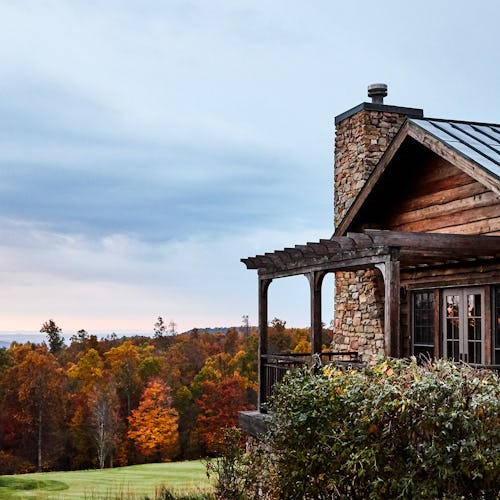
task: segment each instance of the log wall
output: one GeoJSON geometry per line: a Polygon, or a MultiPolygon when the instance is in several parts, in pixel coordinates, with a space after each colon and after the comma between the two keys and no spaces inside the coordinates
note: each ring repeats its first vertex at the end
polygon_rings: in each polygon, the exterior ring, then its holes
{"type": "Polygon", "coordinates": [[[440,233],[500,235],[500,197],[460,170],[443,159],[434,156],[422,170],[421,176],[412,180],[411,184],[405,187],[406,195],[391,212],[384,223],[384,228],[399,231],[432,232],[440,233]]]}

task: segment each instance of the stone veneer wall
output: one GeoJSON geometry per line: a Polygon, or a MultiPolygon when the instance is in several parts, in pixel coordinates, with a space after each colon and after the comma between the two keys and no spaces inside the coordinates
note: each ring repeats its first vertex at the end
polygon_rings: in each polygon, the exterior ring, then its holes
{"type": "Polygon", "coordinates": [[[346,351],[356,350],[363,361],[373,361],[384,352],[384,335],[383,331],[384,311],[384,293],[383,282],[379,272],[373,269],[369,269],[352,272],[336,272],[335,289],[335,312],[333,344],[335,350],[346,351]]]}
{"type": "MultiPolygon", "coordinates": [[[[335,142],[334,203],[335,221],[341,221],[403,122],[406,115],[391,112],[362,110],[337,123],[335,142]]],[[[382,277],[379,271],[370,269],[353,272],[335,272],[335,304],[334,309],[335,325],[332,349],[338,350],[357,350],[363,361],[372,362],[380,355],[384,353],[384,289],[382,277]]]]}
{"type": "Polygon", "coordinates": [[[381,158],[387,147],[396,134],[405,119],[406,115],[386,112],[362,110],[347,118],[336,125],[335,149],[334,196],[334,203],[335,221],[341,221],[367,179],[381,158]]]}

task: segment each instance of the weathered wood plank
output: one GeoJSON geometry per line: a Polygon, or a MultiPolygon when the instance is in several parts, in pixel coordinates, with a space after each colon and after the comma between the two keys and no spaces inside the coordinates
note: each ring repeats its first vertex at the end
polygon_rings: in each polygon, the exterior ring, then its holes
{"type": "Polygon", "coordinates": [[[412,185],[411,196],[417,198],[426,195],[449,190],[460,187],[466,186],[473,183],[478,183],[473,178],[456,168],[450,165],[448,175],[440,179],[434,179],[433,176],[428,176],[429,167],[423,168],[422,176],[416,183],[412,185]]]}
{"type": "Polygon", "coordinates": [[[500,249],[500,239],[480,236],[463,234],[464,235],[446,234],[440,235],[433,233],[405,232],[390,231],[365,230],[370,235],[376,245],[393,246],[409,249],[422,249],[432,251],[452,248],[458,251],[474,249],[497,251],[500,249]]]}
{"type": "Polygon", "coordinates": [[[487,219],[459,225],[446,227],[438,229],[431,231],[434,233],[451,233],[459,235],[464,234],[491,235],[496,232],[500,231],[500,217],[495,217],[487,219]]]}
{"type": "Polygon", "coordinates": [[[472,208],[486,207],[491,206],[500,205],[500,197],[489,191],[475,195],[439,204],[435,204],[419,209],[408,211],[402,211],[398,206],[398,213],[396,213],[391,221],[392,229],[397,229],[404,224],[439,217],[453,215],[472,208]]]}
{"type": "Polygon", "coordinates": [[[424,170],[421,177],[421,182],[431,183],[436,182],[449,177],[461,171],[449,162],[437,155],[429,151],[424,165],[424,170]]]}
{"type": "MultiPolygon", "coordinates": [[[[267,354],[268,342],[268,290],[272,280],[259,278],[258,283],[258,311],[259,333],[258,355],[260,360],[263,355],[267,354]]],[[[259,384],[258,403],[259,409],[264,402],[265,404],[266,384],[266,374],[264,364],[259,361],[258,386],[259,384]]]]}
{"type": "Polygon", "coordinates": [[[401,272],[401,284],[409,289],[424,288],[431,288],[449,286],[469,286],[491,284],[496,284],[500,283],[500,262],[496,261],[494,263],[477,265],[463,266],[452,266],[442,269],[431,269],[427,268],[410,270],[404,268],[401,272]]]}
{"type": "Polygon", "coordinates": [[[434,217],[430,217],[414,221],[395,225],[391,229],[402,231],[411,231],[418,232],[431,231],[436,232],[440,230],[445,233],[454,233],[453,228],[457,226],[465,228],[461,233],[478,234],[473,228],[476,227],[478,222],[494,218],[500,217],[500,203],[493,205],[481,206],[457,211],[451,214],[440,214],[434,217]],[[465,230],[468,225],[472,226],[469,231],[465,230]]]}
{"type": "Polygon", "coordinates": [[[400,262],[392,258],[386,261],[384,265],[385,304],[384,311],[384,333],[385,351],[388,356],[401,357],[400,326],[400,262]]]}
{"type": "Polygon", "coordinates": [[[410,212],[426,208],[430,206],[438,205],[476,196],[488,192],[487,188],[476,182],[472,182],[464,185],[446,190],[431,193],[416,197],[411,196],[401,203],[397,205],[397,212],[410,212]]]}

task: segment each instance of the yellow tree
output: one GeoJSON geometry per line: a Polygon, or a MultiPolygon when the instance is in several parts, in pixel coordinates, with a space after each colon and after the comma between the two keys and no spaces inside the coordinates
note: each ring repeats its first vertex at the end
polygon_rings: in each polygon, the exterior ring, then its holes
{"type": "Polygon", "coordinates": [[[126,402],[126,415],[129,416],[131,408],[131,400],[133,395],[138,389],[141,383],[139,368],[144,355],[150,353],[150,349],[146,348],[142,351],[128,339],[118,347],[111,348],[105,355],[106,359],[109,364],[117,386],[118,392],[125,396],[126,402]]]}
{"type": "Polygon", "coordinates": [[[128,437],[133,440],[138,450],[147,457],[154,458],[161,461],[169,461],[177,454],[178,436],[178,413],[172,406],[171,390],[161,379],[155,378],[149,382],[143,394],[138,408],[133,410],[129,418],[129,424],[128,437]]]}
{"type": "Polygon", "coordinates": [[[81,356],[76,364],[70,364],[67,373],[72,391],[70,399],[71,405],[71,414],[69,426],[71,442],[73,449],[70,458],[71,466],[77,468],[89,467],[93,461],[91,453],[94,444],[91,430],[92,424],[88,416],[93,414],[93,406],[96,388],[103,388],[106,381],[104,367],[104,361],[96,349],[91,348],[81,356]]]}
{"type": "Polygon", "coordinates": [[[81,356],[76,364],[70,363],[67,373],[69,378],[77,390],[81,393],[87,395],[96,384],[100,383],[104,375],[104,363],[100,355],[96,349],[90,348],[85,354],[81,356]]]}

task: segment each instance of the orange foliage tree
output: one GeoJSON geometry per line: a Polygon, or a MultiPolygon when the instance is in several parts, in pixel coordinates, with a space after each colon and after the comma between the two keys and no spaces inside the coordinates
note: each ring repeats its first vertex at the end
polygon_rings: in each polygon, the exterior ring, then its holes
{"type": "Polygon", "coordinates": [[[133,440],[138,450],[145,456],[167,462],[176,456],[178,441],[178,413],[172,406],[171,390],[160,378],[154,378],[148,384],[144,391],[137,409],[132,410],[129,420],[128,437],[133,440]]]}
{"type": "Polygon", "coordinates": [[[12,419],[23,427],[23,438],[33,443],[38,471],[50,466],[56,460],[59,441],[59,430],[64,417],[64,402],[63,395],[64,373],[54,355],[49,352],[45,346],[36,346],[27,344],[14,347],[11,352],[15,363],[5,374],[5,378],[10,380],[7,397],[13,410],[12,419]]]}

